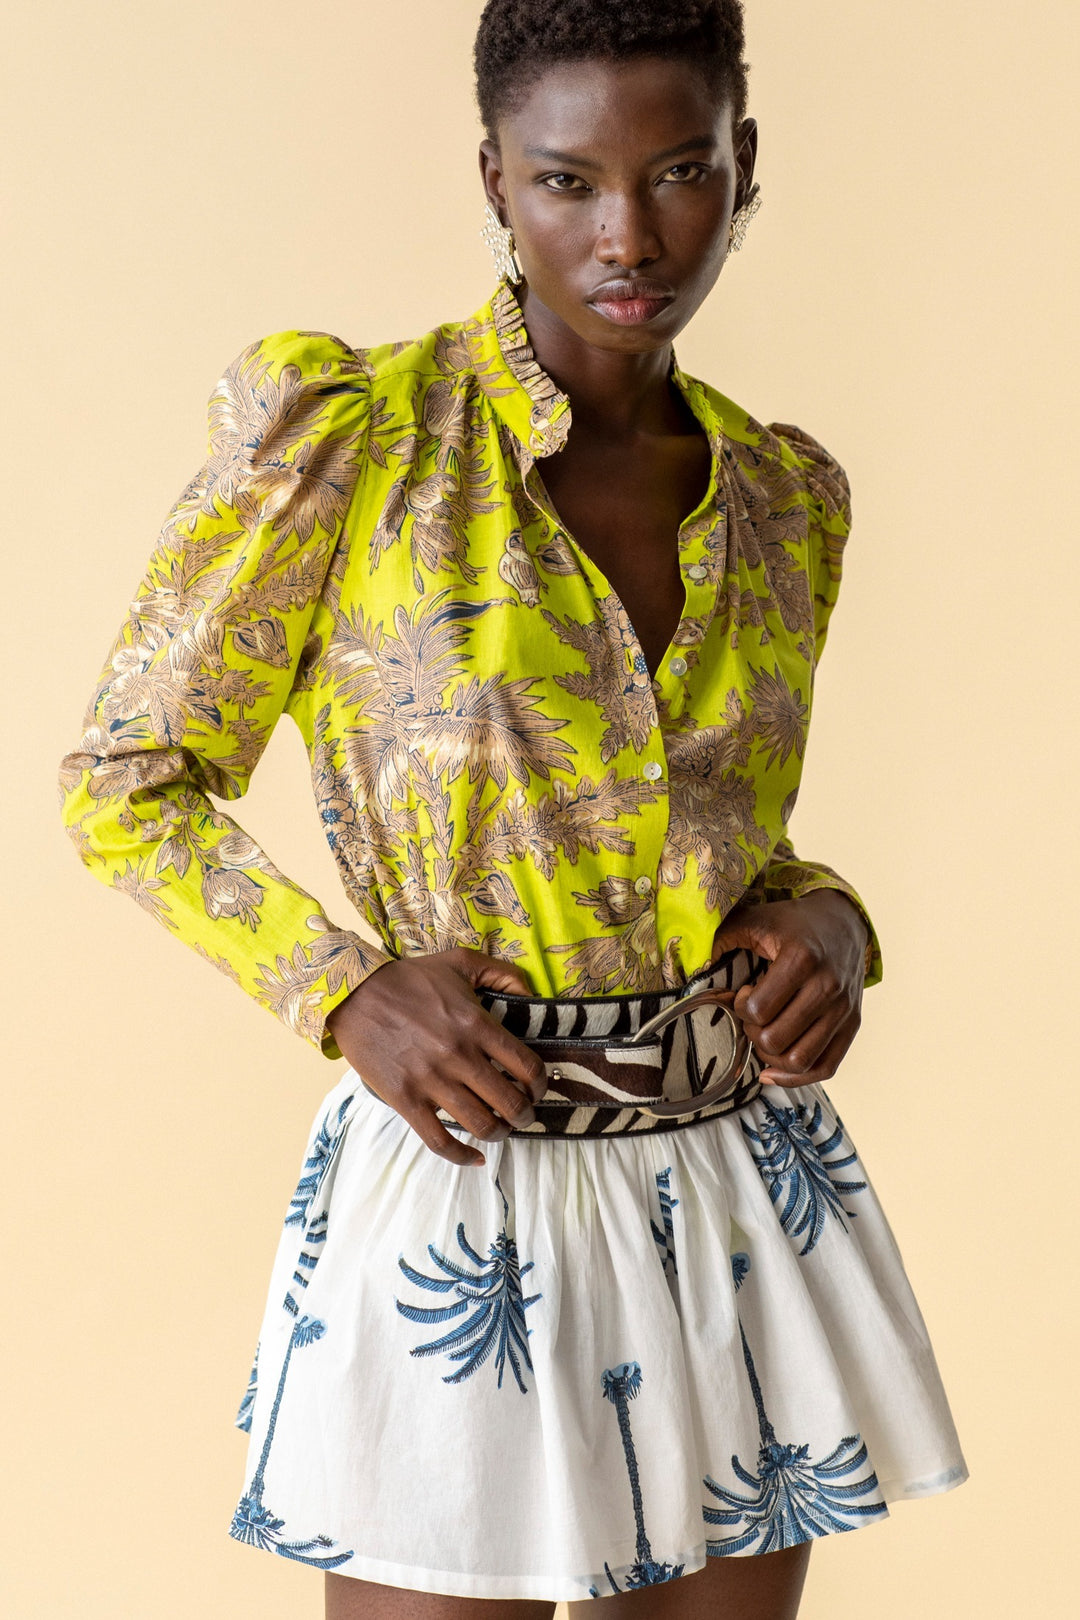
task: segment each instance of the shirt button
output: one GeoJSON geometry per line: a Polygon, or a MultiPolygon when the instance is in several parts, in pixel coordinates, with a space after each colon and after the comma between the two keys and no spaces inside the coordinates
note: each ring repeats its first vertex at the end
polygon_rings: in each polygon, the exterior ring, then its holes
{"type": "Polygon", "coordinates": [[[705,565],[698,563],[688,567],[687,573],[690,578],[696,580],[700,580],[706,577],[708,571],[705,565]]]}
{"type": "Polygon", "coordinates": [[[648,876],[642,875],[635,881],[634,886],[635,892],[642,897],[649,894],[652,889],[652,881],[648,876]]]}
{"type": "Polygon", "coordinates": [[[680,656],[674,656],[669,663],[669,668],[672,674],[679,677],[685,675],[688,666],[686,660],[680,656]]]}
{"type": "Polygon", "coordinates": [[[663,776],[663,767],[658,761],[649,761],[644,765],[642,773],[646,780],[651,781],[657,781],[663,776]]]}

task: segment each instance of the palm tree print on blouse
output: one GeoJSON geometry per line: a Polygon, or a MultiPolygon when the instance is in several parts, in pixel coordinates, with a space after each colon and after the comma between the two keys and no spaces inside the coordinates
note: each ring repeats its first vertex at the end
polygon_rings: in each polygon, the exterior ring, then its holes
{"type": "Polygon", "coordinates": [[[454,1303],[439,1307],[424,1307],[396,1300],[397,1310],[415,1323],[432,1324],[464,1316],[465,1320],[441,1337],[410,1349],[411,1356],[447,1355],[448,1359],[463,1363],[456,1371],[443,1375],[443,1382],[457,1383],[469,1376],[493,1353],[501,1389],[507,1359],[521,1392],[528,1392],[521,1373],[521,1362],[532,1371],[525,1312],[542,1294],[523,1296],[522,1279],[535,1263],[520,1264],[516,1242],[507,1232],[508,1203],[496,1177],[504,1208],[504,1225],[489,1247],[486,1261],[467,1241],[463,1221],[457,1227],[457,1242],[474,1269],[470,1269],[445,1256],[431,1243],[427,1251],[444,1276],[427,1276],[399,1257],[398,1266],[409,1281],[426,1290],[457,1295],[454,1303]]]}
{"type": "MultiPolygon", "coordinates": [[[[761,1442],[756,1475],[744,1468],[735,1454],[730,1463],[738,1479],[753,1492],[747,1496],[726,1489],[706,1474],[704,1484],[723,1506],[703,1506],[705,1523],[732,1528],[733,1534],[705,1542],[708,1556],[770,1552],[834,1532],[845,1531],[888,1512],[882,1499],[862,1503],[857,1499],[879,1491],[876,1473],[869,1466],[867,1448],[858,1435],[847,1436],[817,1464],[809,1459],[809,1446],[778,1442],[764,1406],[763,1395],[745,1333],[740,1320],[743,1354],[757,1412],[761,1442]]],[[[751,1267],[745,1252],[732,1255],[733,1276],[737,1292],[751,1267]]]]}
{"type": "Polygon", "coordinates": [[[791,1238],[805,1237],[799,1256],[808,1254],[819,1240],[830,1213],[847,1229],[846,1218],[855,1219],[857,1212],[844,1206],[842,1199],[865,1190],[866,1181],[840,1178],[837,1173],[856,1162],[857,1157],[847,1140],[839,1118],[831,1132],[825,1124],[820,1103],[778,1107],[764,1101],[765,1118],[757,1128],[742,1120],[742,1129],[748,1139],[754,1160],[780,1217],[782,1229],[791,1238]]]}
{"type": "MultiPolygon", "coordinates": [[[[683,1574],[684,1565],[658,1562],[654,1559],[645,1527],[642,1493],[636,1455],[629,1419],[628,1404],[639,1392],[642,1382],[642,1370],[639,1362],[631,1361],[603,1371],[601,1381],[602,1392],[615,1406],[629,1476],[637,1534],[636,1557],[627,1574],[625,1588],[620,1589],[606,1561],[604,1567],[607,1578],[613,1592],[641,1588],[675,1579],[683,1574]]],[[[598,1589],[594,1586],[589,1589],[590,1596],[599,1597],[598,1589]]]]}
{"type": "Polygon", "coordinates": [[[662,1264],[666,1274],[670,1263],[672,1277],[678,1274],[674,1243],[672,1212],[679,1202],[678,1198],[672,1198],[670,1188],[671,1166],[656,1174],[656,1184],[660,1205],[662,1228],[657,1225],[655,1221],[650,1221],[653,1235],[659,1249],[662,1264]]]}
{"type": "Polygon", "coordinates": [[[345,1116],[354,1099],[354,1094],[349,1094],[335,1111],[328,1111],[317,1130],[304,1163],[300,1179],[291,1200],[284,1224],[288,1226],[305,1224],[311,1206],[317,1197],[343,1136],[345,1116]]]}
{"type": "Polygon", "coordinates": [[[306,1540],[287,1540],[283,1537],[284,1521],[276,1517],[262,1501],[266,1470],[293,1351],[305,1348],[323,1337],[326,1331],[326,1322],[302,1315],[293,1326],[284,1358],[259,1462],[247,1493],[242,1497],[233,1517],[230,1532],[234,1539],[263,1550],[273,1551],[284,1557],[327,1570],[337,1568],[353,1556],[352,1550],[335,1553],[329,1551],[336,1543],[323,1534],[306,1540]]]}

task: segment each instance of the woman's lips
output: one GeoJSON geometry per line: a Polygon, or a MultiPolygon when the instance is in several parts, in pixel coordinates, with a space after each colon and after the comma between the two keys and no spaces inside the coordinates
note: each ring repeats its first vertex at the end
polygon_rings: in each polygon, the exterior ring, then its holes
{"type": "Polygon", "coordinates": [[[592,307],[606,318],[618,324],[629,325],[643,324],[655,318],[672,300],[671,295],[657,296],[618,297],[600,294],[590,301],[592,307]]]}

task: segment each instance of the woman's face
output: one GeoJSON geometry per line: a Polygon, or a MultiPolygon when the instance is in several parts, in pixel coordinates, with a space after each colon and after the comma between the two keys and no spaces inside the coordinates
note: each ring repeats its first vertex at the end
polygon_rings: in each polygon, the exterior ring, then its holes
{"type": "Polygon", "coordinates": [[[626,62],[588,60],[554,66],[532,86],[518,108],[500,121],[497,144],[484,140],[479,154],[487,196],[503,222],[511,225],[528,287],[529,307],[536,299],[586,343],[607,350],[642,354],[663,347],[686,325],[715,283],[726,257],[730,219],[750,187],[756,150],[757,124],[749,118],[733,133],[729,106],[718,104],[699,73],[688,63],[646,56],[626,62]]]}

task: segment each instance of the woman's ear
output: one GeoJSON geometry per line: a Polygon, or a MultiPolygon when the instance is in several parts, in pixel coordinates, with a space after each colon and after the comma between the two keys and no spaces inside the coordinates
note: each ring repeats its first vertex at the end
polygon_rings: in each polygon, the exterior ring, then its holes
{"type": "Polygon", "coordinates": [[[741,122],[733,136],[733,145],[739,177],[737,187],[736,208],[744,202],[752,184],[758,145],[758,127],[756,119],[747,117],[741,122]]]}
{"type": "Polygon", "coordinates": [[[500,152],[496,143],[488,138],[479,143],[479,165],[485,192],[488,201],[504,226],[508,224],[503,170],[500,152]]]}

